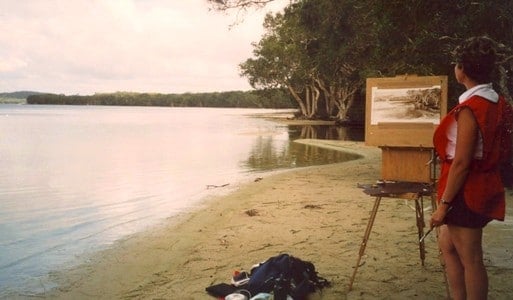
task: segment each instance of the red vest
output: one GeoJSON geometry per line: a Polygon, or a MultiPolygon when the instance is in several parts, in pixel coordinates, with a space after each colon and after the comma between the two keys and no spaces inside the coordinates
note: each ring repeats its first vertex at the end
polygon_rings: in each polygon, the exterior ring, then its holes
{"type": "Polygon", "coordinates": [[[438,199],[440,199],[445,189],[451,162],[446,156],[446,148],[448,143],[447,132],[449,125],[454,121],[458,113],[464,106],[471,109],[476,120],[483,139],[483,154],[482,159],[474,159],[471,164],[469,173],[462,188],[467,206],[473,211],[498,220],[504,220],[505,212],[505,194],[499,170],[500,163],[507,157],[511,156],[511,140],[510,135],[512,123],[511,107],[501,96],[498,103],[491,102],[479,96],[474,96],[452,109],[441,122],[434,134],[433,140],[435,149],[442,162],[441,174],[438,183],[438,199]]]}

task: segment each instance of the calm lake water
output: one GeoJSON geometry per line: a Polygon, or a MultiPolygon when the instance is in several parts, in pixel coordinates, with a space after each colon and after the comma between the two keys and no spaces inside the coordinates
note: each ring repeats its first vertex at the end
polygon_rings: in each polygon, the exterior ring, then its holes
{"type": "Polygon", "coordinates": [[[194,207],[204,196],[226,192],[237,183],[252,180],[268,172],[283,169],[338,162],[350,159],[350,155],[291,142],[298,138],[319,138],[363,140],[363,128],[351,129],[323,126],[288,126],[253,117],[254,114],[280,112],[276,110],[193,108],[70,106],[0,105],[0,298],[18,294],[31,295],[55,287],[48,275],[50,271],[64,268],[80,261],[81,257],[108,246],[120,239],[194,207]],[[208,185],[225,186],[221,188],[208,189],[208,185]]]}

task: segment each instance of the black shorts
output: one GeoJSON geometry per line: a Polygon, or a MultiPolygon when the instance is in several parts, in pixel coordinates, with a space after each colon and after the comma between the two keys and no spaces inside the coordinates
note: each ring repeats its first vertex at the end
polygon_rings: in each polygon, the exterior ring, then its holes
{"type": "Polygon", "coordinates": [[[446,224],[470,228],[482,228],[488,224],[492,219],[492,218],[476,213],[470,210],[466,204],[464,199],[463,192],[459,192],[456,196],[451,202],[452,207],[445,217],[444,222],[446,224]]]}

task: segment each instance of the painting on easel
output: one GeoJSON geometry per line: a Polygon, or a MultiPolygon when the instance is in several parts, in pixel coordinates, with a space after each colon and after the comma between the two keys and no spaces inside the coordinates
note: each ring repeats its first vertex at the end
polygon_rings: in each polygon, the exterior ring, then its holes
{"type": "Polygon", "coordinates": [[[365,141],[367,145],[376,146],[407,147],[432,147],[432,136],[442,117],[446,114],[447,96],[447,76],[420,76],[404,75],[390,78],[368,78],[366,92],[366,120],[365,141]]]}
{"type": "Polygon", "coordinates": [[[410,123],[414,122],[421,123],[426,123],[439,124],[440,120],[441,107],[440,105],[442,100],[441,85],[424,88],[401,88],[397,89],[372,87],[371,122],[372,126],[381,123],[393,123],[397,122],[410,123]]]}

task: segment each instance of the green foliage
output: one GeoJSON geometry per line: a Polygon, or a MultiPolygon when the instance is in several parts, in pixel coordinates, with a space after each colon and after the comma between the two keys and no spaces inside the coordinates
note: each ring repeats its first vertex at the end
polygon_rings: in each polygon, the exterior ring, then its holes
{"type": "MultiPolygon", "coordinates": [[[[372,17],[375,21],[375,38],[376,49],[371,52],[370,63],[367,69],[370,75],[387,76],[394,76],[402,74],[435,75],[453,75],[453,68],[450,64],[451,60],[451,52],[462,40],[472,36],[481,35],[487,35],[511,49],[513,38],[513,20],[512,9],[513,1],[483,1],[406,0],[402,1],[368,1],[374,5],[372,17]]],[[[456,104],[450,99],[456,99],[463,89],[454,80],[450,80],[449,93],[450,105],[456,104]]]]}
{"type": "Polygon", "coordinates": [[[183,107],[223,107],[246,108],[294,108],[293,103],[288,94],[281,90],[277,89],[269,89],[258,91],[236,91],[208,93],[161,94],[153,93],[132,93],[124,92],[96,94],[91,96],[46,94],[31,95],[27,99],[27,104],[50,104],[73,105],[111,105],[134,106],[160,106],[183,107]]]}
{"type": "Polygon", "coordinates": [[[31,95],[42,94],[38,92],[28,91],[17,91],[15,92],[8,92],[0,93],[0,103],[5,104],[25,104],[26,102],[26,98],[31,95]]]}
{"type": "Polygon", "coordinates": [[[17,92],[1,93],[0,94],[0,98],[4,98],[19,99],[25,100],[28,96],[32,95],[41,94],[40,92],[28,91],[15,91],[17,92]]]}
{"type": "Polygon", "coordinates": [[[233,9],[245,9],[251,7],[262,7],[266,5],[266,4],[275,1],[273,0],[207,0],[211,5],[213,9],[224,11],[224,10],[233,9]]]}
{"type": "MultiPolygon", "coordinates": [[[[463,39],[478,35],[487,35],[502,44],[501,50],[503,58],[501,73],[497,75],[496,87],[511,100],[509,96],[513,90],[513,54],[511,50],[513,43],[513,0],[496,1],[436,0],[302,0],[292,2],[281,14],[267,16],[264,25],[266,33],[260,41],[254,44],[254,57],[240,64],[241,72],[255,88],[287,88],[294,97],[305,117],[344,118],[346,111],[366,98],[360,96],[367,77],[391,77],[404,74],[416,74],[420,76],[437,75],[448,75],[452,79],[451,52],[463,39]]],[[[454,80],[449,80],[449,105],[453,106],[462,89],[454,80]]]]}
{"type": "Polygon", "coordinates": [[[0,104],[25,104],[26,102],[26,100],[25,99],[15,98],[1,97],[0,95],[0,104]]]}

